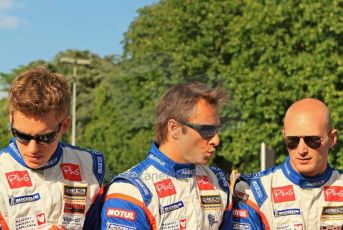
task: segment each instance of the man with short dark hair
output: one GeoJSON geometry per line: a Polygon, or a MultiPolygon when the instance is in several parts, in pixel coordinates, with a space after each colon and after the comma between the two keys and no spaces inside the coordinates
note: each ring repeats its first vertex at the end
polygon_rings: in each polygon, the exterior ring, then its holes
{"type": "Polygon", "coordinates": [[[104,159],[101,153],[68,145],[60,142],[63,134],[67,132],[71,119],[69,115],[70,101],[70,96],[68,84],[64,77],[51,71],[44,67],[37,67],[20,74],[13,82],[8,95],[10,126],[13,137],[8,146],[0,150],[0,229],[80,229],[84,228],[93,229],[101,200],[102,185],[105,171],[104,159]]]}
{"type": "Polygon", "coordinates": [[[329,150],[337,143],[338,131],[332,127],[329,109],[324,103],[317,99],[311,98],[305,98],[292,104],[287,111],[284,121],[284,142],[289,154],[284,163],[258,173],[243,175],[235,186],[232,206],[225,219],[223,229],[335,229],[342,229],[343,223],[343,176],[342,172],[331,167],[328,163],[329,150]]]}
{"type": "Polygon", "coordinates": [[[210,158],[214,156],[216,148],[220,141],[219,136],[220,118],[218,109],[219,103],[226,94],[220,89],[209,89],[206,85],[198,83],[177,84],[170,88],[158,103],[156,117],[156,131],[155,140],[146,159],[126,172],[113,179],[107,193],[105,203],[102,210],[102,229],[218,229],[221,222],[224,210],[227,204],[229,187],[224,172],[215,167],[210,168],[206,166],[210,158]]]}

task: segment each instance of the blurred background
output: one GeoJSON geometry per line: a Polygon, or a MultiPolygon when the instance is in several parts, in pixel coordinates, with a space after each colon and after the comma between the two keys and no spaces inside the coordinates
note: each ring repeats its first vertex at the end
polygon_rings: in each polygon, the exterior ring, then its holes
{"type": "MultiPolygon", "coordinates": [[[[326,102],[332,112],[334,127],[342,131],[343,121],[343,0],[316,1],[208,0],[152,0],[80,1],[39,1],[30,2],[10,0],[0,0],[0,73],[1,87],[0,114],[0,145],[5,146],[11,136],[8,123],[6,93],[15,76],[26,69],[38,65],[45,65],[57,72],[63,73],[69,81],[76,103],[74,116],[76,120],[74,132],[70,131],[64,141],[87,148],[91,147],[105,153],[108,176],[124,171],[145,158],[148,149],[153,140],[155,108],[158,99],[168,87],[175,83],[197,81],[224,88],[230,92],[230,102],[221,109],[221,144],[212,163],[229,172],[234,168],[242,172],[260,171],[260,148],[262,142],[275,152],[275,163],[281,163],[288,154],[282,142],[283,117],[288,106],[295,100],[306,97],[316,97],[326,102]]],[[[329,161],[333,166],[343,169],[343,155],[342,142],[330,151],[329,161]]]]}

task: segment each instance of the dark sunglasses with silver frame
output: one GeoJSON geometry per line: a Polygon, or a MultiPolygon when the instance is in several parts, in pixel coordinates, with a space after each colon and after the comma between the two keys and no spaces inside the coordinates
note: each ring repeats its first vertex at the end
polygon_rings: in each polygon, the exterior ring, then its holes
{"type": "Polygon", "coordinates": [[[12,134],[20,143],[24,144],[28,144],[31,140],[35,140],[38,144],[51,144],[56,139],[58,134],[60,131],[63,121],[59,123],[55,130],[55,131],[45,134],[38,135],[32,136],[28,134],[21,132],[13,127],[11,123],[11,130],[12,134]]]}
{"type": "Polygon", "coordinates": [[[313,149],[316,149],[320,147],[322,142],[328,137],[330,136],[331,132],[329,132],[329,134],[322,138],[319,136],[285,136],[284,138],[284,142],[287,148],[290,149],[296,149],[299,144],[301,138],[303,138],[304,141],[307,146],[313,149]]]}
{"type": "Polygon", "coordinates": [[[189,122],[179,122],[182,124],[193,129],[197,132],[198,132],[201,137],[205,139],[210,138],[211,138],[217,134],[219,132],[220,126],[214,125],[201,124],[197,124],[189,122]]]}

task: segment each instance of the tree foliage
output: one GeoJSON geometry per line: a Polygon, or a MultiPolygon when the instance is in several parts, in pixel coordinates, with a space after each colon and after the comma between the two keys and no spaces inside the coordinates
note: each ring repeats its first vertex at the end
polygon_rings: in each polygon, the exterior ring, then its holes
{"type": "MultiPolygon", "coordinates": [[[[288,106],[297,99],[308,97],[316,97],[326,102],[331,109],[334,125],[340,131],[343,127],[343,108],[342,104],[343,86],[343,2],[339,0],[313,1],[302,0],[294,1],[250,0],[246,1],[190,0],[161,0],[155,4],[139,9],[139,15],[131,24],[124,36],[124,55],[118,59],[112,56],[102,58],[87,51],[68,50],[57,54],[52,62],[37,61],[28,66],[45,63],[58,72],[63,72],[72,83],[73,66],[64,64],[59,61],[62,56],[92,59],[92,66],[78,66],[77,93],[77,144],[86,147],[93,147],[105,153],[109,175],[113,175],[130,167],[144,158],[153,139],[155,107],[158,99],[167,88],[173,84],[183,82],[199,81],[214,86],[219,86],[229,91],[231,96],[230,103],[222,108],[221,145],[213,162],[228,171],[233,167],[245,172],[259,170],[259,154],[261,141],[276,150],[278,164],[287,156],[282,140],[283,117],[288,106]]],[[[330,153],[330,163],[337,167],[343,167],[343,145],[339,143],[330,153]]],[[[4,91],[15,75],[28,67],[22,66],[8,74],[1,74],[4,91]]]]}
{"type": "MultiPolygon", "coordinates": [[[[138,18],[133,22],[126,35],[125,52],[126,57],[134,58],[162,52],[171,57],[175,68],[173,74],[179,75],[184,81],[193,80],[202,81],[212,85],[219,85],[229,90],[232,96],[230,105],[223,112],[222,146],[219,154],[232,163],[226,167],[236,167],[243,171],[257,170],[259,166],[259,147],[262,140],[277,151],[277,163],[283,160],[286,154],[282,141],[282,122],[285,111],[292,102],[303,97],[315,97],[325,101],[331,109],[335,127],[341,129],[343,124],[339,119],[342,115],[342,89],[343,77],[342,73],[343,13],[343,3],[339,1],[208,1],[195,0],[188,1],[167,0],[142,9],[138,18]]],[[[340,143],[330,154],[330,161],[339,167],[343,166],[343,152],[340,143]]]]}

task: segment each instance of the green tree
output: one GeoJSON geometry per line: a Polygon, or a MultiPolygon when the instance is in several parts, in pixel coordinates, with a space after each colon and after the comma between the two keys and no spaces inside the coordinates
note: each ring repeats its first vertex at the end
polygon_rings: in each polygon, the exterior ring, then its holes
{"type": "MultiPolygon", "coordinates": [[[[125,36],[125,57],[132,59],[163,53],[172,59],[173,74],[183,81],[202,81],[212,85],[220,85],[231,91],[231,104],[223,110],[222,145],[218,154],[231,162],[227,167],[237,167],[242,171],[259,170],[259,146],[262,140],[275,149],[278,157],[277,162],[281,162],[287,154],[282,143],[282,121],[286,108],[295,100],[305,97],[316,97],[325,101],[331,109],[336,128],[342,129],[343,123],[338,119],[343,115],[342,96],[343,77],[342,72],[343,5],[341,1],[218,1],[214,0],[208,1],[195,0],[189,1],[163,0],[154,5],[141,9],[139,17],[133,22],[125,36]]],[[[343,153],[341,143],[330,153],[330,161],[337,167],[343,167],[343,153]]]]}
{"type": "Polygon", "coordinates": [[[95,104],[94,110],[91,115],[93,121],[87,125],[83,142],[88,144],[105,153],[107,163],[108,167],[108,171],[111,175],[116,174],[129,168],[143,159],[153,139],[153,129],[156,101],[169,85],[179,81],[172,77],[169,57],[160,54],[155,56],[149,56],[145,58],[137,58],[130,60],[125,60],[121,61],[96,89],[93,93],[95,104]]]}

